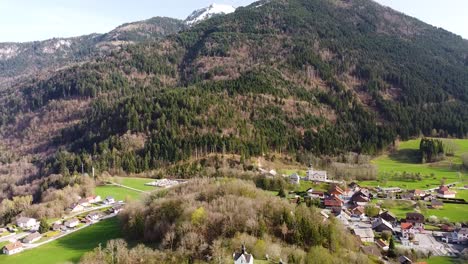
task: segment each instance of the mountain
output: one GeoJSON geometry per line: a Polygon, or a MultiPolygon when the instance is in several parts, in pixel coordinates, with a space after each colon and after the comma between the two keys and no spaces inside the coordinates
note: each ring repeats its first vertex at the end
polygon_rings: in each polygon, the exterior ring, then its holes
{"type": "Polygon", "coordinates": [[[210,18],[217,15],[222,15],[229,14],[235,12],[236,8],[232,6],[228,5],[215,4],[211,4],[209,7],[203,8],[195,11],[190,15],[186,18],[185,23],[190,26],[210,18]]]}
{"type": "Polygon", "coordinates": [[[39,41],[24,43],[0,43],[0,89],[4,86],[10,85],[16,80],[36,74],[55,70],[61,67],[76,63],[79,63],[98,56],[102,56],[118,49],[125,45],[156,40],[160,39],[168,35],[176,33],[185,28],[185,26],[182,21],[170,18],[155,17],[147,20],[125,24],[108,33],[102,34],[93,34],[84,36],[69,38],[56,38],[43,41],[39,41]]]}
{"type": "MultiPolygon", "coordinates": [[[[82,163],[85,170],[139,172],[161,169],[180,164],[171,174],[182,177],[209,174],[203,169],[208,157],[231,154],[240,157],[240,162],[256,156],[274,156],[279,153],[306,164],[311,156],[336,156],[350,151],[373,155],[393,144],[396,139],[422,135],[466,137],[468,132],[468,43],[460,37],[368,0],[274,0],[258,2],[223,16],[217,16],[157,41],[127,46],[106,55],[91,58],[86,62],[59,70],[46,77],[37,77],[0,93],[0,146],[4,148],[3,162],[10,164],[32,161],[38,172],[22,176],[20,183],[27,185],[31,181],[53,173],[69,175],[80,170],[82,163]]],[[[26,167],[17,174],[24,175],[35,170],[26,167]]]]}

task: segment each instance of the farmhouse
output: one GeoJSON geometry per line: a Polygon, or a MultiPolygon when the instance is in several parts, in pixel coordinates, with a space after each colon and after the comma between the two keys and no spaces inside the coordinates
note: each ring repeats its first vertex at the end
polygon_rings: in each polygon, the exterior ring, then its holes
{"type": "Polygon", "coordinates": [[[353,229],[354,234],[358,236],[361,240],[363,242],[373,242],[374,240],[374,233],[371,228],[355,228],[357,229],[353,229]]]}
{"type": "Polygon", "coordinates": [[[328,194],[331,196],[337,196],[341,198],[341,195],[342,197],[344,191],[338,186],[336,185],[332,185],[328,192],[328,194]]]}
{"type": "Polygon", "coordinates": [[[406,222],[412,224],[414,228],[419,229],[424,229],[424,215],[423,215],[419,213],[407,213],[406,216],[406,222]]]}
{"type": "Polygon", "coordinates": [[[312,165],[306,173],[306,180],[311,181],[323,182],[328,180],[326,171],[318,171],[314,170],[312,165]]]}
{"type": "Polygon", "coordinates": [[[425,196],[425,191],[417,189],[413,190],[408,191],[412,194],[412,195],[414,199],[420,198],[425,196]]]}
{"type": "Polygon", "coordinates": [[[360,217],[365,216],[365,208],[362,206],[358,206],[354,207],[351,211],[351,213],[353,217],[360,217]]]}
{"type": "Polygon", "coordinates": [[[376,231],[376,232],[380,232],[387,231],[393,232],[393,229],[392,224],[386,221],[381,218],[376,218],[372,223],[372,229],[376,231]]]}
{"type": "Polygon", "coordinates": [[[76,218],[75,218],[65,221],[64,225],[68,228],[73,228],[77,226],[78,226],[79,222],[80,223],[78,219],[76,218]]]}
{"type": "Polygon", "coordinates": [[[73,212],[79,212],[84,210],[85,209],[84,206],[78,203],[75,203],[70,206],[70,211],[73,212]]]}
{"type": "Polygon", "coordinates": [[[90,197],[86,197],[86,200],[89,201],[87,202],[91,204],[93,203],[97,203],[101,201],[102,200],[100,196],[88,196],[90,197]]]}
{"type": "Polygon", "coordinates": [[[54,231],[59,231],[61,229],[62,225],[60,222],[57,222],[55,223],[51,226],[51,229],[54,231]]]}
{"type": "Polygon", "coordinates": [[[233,254],[234,262],[234,264],[252,264],[254,263],[254,259],[252,255],[253,254],[248,254],[246,250],[245,245],[242,245],[241,252],[237,253],[237,252],[233,254]]]}
{"type": "Polygon", "coordinates": [[[442,201],[436,200],[432,200],[431,203],[431,207],[434,209],[439,209],[443,207],[443,205],[444,205],[442,201]]]}
{"type": "Polygon", "coordinates": [[[343,206],[344,202],[338,197],[334,195],[332,195],[324,200],[324,204],[326,208],[341,208],[343,206]]]}
{"type": "Polygon", "coordinates": [[[39,232],[35,232],[31,234],[30,234],[24,238],[23,239],[23,243],[33,243],[39,240],[39,238],[40,240],[42,236],[39,232]]]}
{"type": "Polygon", "coordinates": [[[300,183],[300,176],[296,173],[292,173],[294,174],[290,175],[289,179],[291,184],[294,184],[299,185],[300,183]]]}
{"type": "Polygon", "coordinates": [[[94,221],[98,220],[101,216],[102,215],[98,212],[91,212],[93,213],[89,213],[86,217],[86,219],[91,220],[89,221],[94,221]]]}
{"type": "Polygon", "coordinates": [[[379,216],[379,217],[388,222],[393,224],[397,221],[396,216],[391,213],[392,212],[386,211],[384,212],[382,212],[379,216]]]}
{"type": "Polygon", "coordinates": [[[456,193],[455,191],[451,191],[447,186],[441,185],[437,191],[437,196],[441,198],[455,198],[456,193]]]}
{"type": "Polygon", "coordinates": [[[18,241],[7,245],[3,247],[3,254],[10,255],[12,255],[20,252],[23,251],[23,246],[21,242],[18,241]]]}
{"type": "Polygon", "coordinates": [[[21,228],[26,229],[33,229],[31,228],[37,227],[38,223],[36,219],[32,218],[25,217],[21,217],[16,220],[16,225],[21,228]]]}
{"type": "Polygon", "coordinates": [[[111,204],[115,203],[115,199],[111,196],[109,196],[102,202],[105,204],[111,204]]]}
{"type": "Polygon", "coordinates": [[[467,243],[468,241],[468,228],[461,228],[457,233],[456,231],[457,237],[457,243],[462,244],[467,243]]]}
{"type": "Polygon", "coordinates": [[[314,198],[323,199],[325,197],[325,193],[321,191],[318,191],[311,189],[310,188],[307,192],[307,193],[310,198],[314,198]]]}
{"type": "Polygon", "coordinates": [[[361,190],[357,192],[351,197],[350,202],[356,205],[360,206],[364,206],[368,204],[370,200],[368,195],[367,195],[361,190]]]}
{"type": "Polygon", "coordinates": [[[401,223],[401,229],[402,237],[406,239],[408,239],[410,235],[410,234],[414,234],[417,231],[413,228],[413,224],[412,223],[408,223],[404,222],[405,223],[401,223]]]}

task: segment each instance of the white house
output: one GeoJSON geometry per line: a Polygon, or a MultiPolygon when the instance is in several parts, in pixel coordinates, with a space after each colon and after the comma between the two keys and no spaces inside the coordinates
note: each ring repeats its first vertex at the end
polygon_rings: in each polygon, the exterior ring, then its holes
{"type": "Polygon", "coordinates": [[[90,196],[86,198],[87,200],[90,204],[93,203],[97,203],[101,201],[102,200],[100,196],[99,195],[97,196],[90,196]]]}
{"type": "Polygon", "coordinates": [[[102,215],[98,212],[93,212],[89,214],[86,217],[87,219],[91,221],[95,221],[99,219],[101,216],[102,215]]]}
{"type": "Polygon", "coordinates": [[[254,259],[252,254],[248,254],[246,250],[244,245],[242,245],[242,247],[241,252],[237,253],[237,252],[233,254],[234,262],[234,264],[252,264],[254,263],[254,259]]]}
{"type": "Polygon", "coordinates": [[[291,184],[294,184],[299,185],[300,183],[300,176],[296,173],[292,173],[294,174],[290,175],[289,179],[291,184]]]}
{"type": "Polygon", "coordinates": [[[70,208],[71,212],[79,212],[84,210],[85,209],[84,206],[78,203],[75,203],[71,205],[70,208]]]}
{"type": "Polygon", "coordinates": [[[468,242],[468,228],[461,228],[457,233],[456,231],[457,235],[457,243],[461,244],[466,243],[468,242]]]}
{"type": "Polygon", "coordinates": [[[328,180],[327,173],[326,171],[318,171],[314,170],[312,165],[306,173],[306,179],[309,181],[317,181],[321,182],[326,181],[328,180]]]}
{"type": "Polygon", "coordinates": [[[111,196],[109,196],[102,202],[105,204],[111,204],[115,203],[115,199],[111,196]]]}
{"type": "Polygon", "coordinates": [[[437,191],[437,196],[440,198],[455,198],[456,194],[456,192],[455,191],[451,191],[447,186],[442,186],[444,185],[440,186],[438,190],[437,191]]]}
{"type": "Polygon", "coordinates": [[[64,225],[69,228],[73,228],[77,226],[78,226],[79,222],[80,221],[76,218],[75,218],[65,221],[64,225]]]}
{"type": "Polygon", "coordinates": [[[21,242],[18,241],[7,245],[3,247],[3,254],[10,255],[12,255],[20,252],[23,251],[23,246],[21,242]]]}
{"type": "Polygon", "coordinates": [[[16,225],[21,228],[26,229],[31,229],[37,226],[38,224],[37,220],[33,218],[23,217],[21,217],[16,220],[16,225]]]}

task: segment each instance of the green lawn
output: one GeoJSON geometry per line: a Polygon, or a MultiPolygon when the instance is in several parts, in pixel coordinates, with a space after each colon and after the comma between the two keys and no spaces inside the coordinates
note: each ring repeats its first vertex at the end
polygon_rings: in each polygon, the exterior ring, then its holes
{"type": "Polygon", "coordinates": [[[468,190],[463,190],[455,189],[456,193],[457,191],[456,198],[458,198],[463,199],[468,202],[468,190]]]}
{"type": "Polygon", "coordinates": [[[156,187],[150,186],[146,186],[145,183],[148,183],[154,181],[154,179],[146,178],[118,177],[114,177],[115,182],[120,184],[143,191],[151,191],[156,189],[156,187]]]}
{"type": "Polygon", "coordinates": [[[440,209],[428,209],[424,216],[428,217],[434,215],[441,219],[446,216],[451,222],[468,222],[468,204],[452,204],[444,203],[444,207],[440,209]]]}
{"type": "Polygon", "coordinates": [[[418,160],[418,152],[420,139],[400,142],[398,152],[391,154],[383,155],[373,160],[372,163],[377,165],[378,169],[378,180],[372,181],[366,181],[361,183],[362,185],[387,187],[394,186],[401,187],[407,189],[423,189],[434,188],[440,185],[442,179],[445,178],[447,183],[454,182],[468,182],[468,177],[466,173],[460,173],[455,169],[461,162],[460,155],[468,152],[468,140],[456,139],[452,140],[458,147],[454,157],[447,157],[446,160],[432,164],[421,164],[418,160]],[[423,176],[421,181],[413,180],[402,180],[391,177],[398,172],[419,173],[423,176]]]}
{"type": "Polygon", "coordinates": [[[102,199],[105,199],[105,197],[110,196],[114,197],[115,198],[113,199],[126,201],[127,200],[133,200],[138,199],[144,194],[136,191],[125,188],[114,186],[107,185],[105,186],[96,186],[95,191],[96,195],[98,195],[102,197],[102,199]]]}
{"type": "Polygon", "coordinates": [[[0,263],[31,264],[29,263],[40,264],[50,264],[70,262],[78,262],[82,255],[87,252],[92,250],[100,244],[104,246],[108,240],[122,237],[121,230],[117,218],[107,219],[92,226],[86,228],[37,248],[20,253],[12,256],[0,255],[0,263]]]}
{"type": "MultiPolygon", "coordinates": [[[[409,201],[396,201],[390,200],[392,201],[387,201],[383,203],[382,203],[381,207],[393,213],[396,217],[401,219],[406,217],[406,213],[410,212],[414,212],[414,205],[409,201]]],[[[382,202],[382,200],[381,200],[374,202],[377,203],[382,202]]]]}

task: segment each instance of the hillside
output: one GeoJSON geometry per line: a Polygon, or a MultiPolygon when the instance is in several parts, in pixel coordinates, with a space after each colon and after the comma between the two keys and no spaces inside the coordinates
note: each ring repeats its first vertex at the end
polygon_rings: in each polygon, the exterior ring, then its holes
{"type": "Polygon", "coordinates": [[[103,34],[93,34],[84,36],[69,38],[56,38],[48,40],[23,43],[0,43],[0,89],[7,87],[12,84],[21,79],[36,74],[45,74],[48,72],[70,64],[86,61],[94,57],[108,54],[112,51],[118,50],[124,45],[158,40],[168,35],[176,33],[185,27],[184,23],[176,19],[157,17],[150,19],[122,25],[118,27],[110,32],[103,34]]]}
{"type": "MultiPolygon", "coordinates": [[[[467,137],[468,128],[468,42],[453,34],[438,29],[368,0],[276,0],[258,2],[224,16],[217,16],[156,42],[127,46],[106,56],[92,59],[86,63],[58,71],[49,78],[37,78],[0,95],[0,123],[2,130],[0,142],[8,154],[7,162],[20,163],[19,157],[35,157],[35,166],[40,168],[39,173],[29,173],[35,177],[56,173],[66,175],[80,171],[82,163],[88,173],[93,165],[98,171],[123,169],[128,172],[140,172],[215,153],[240,155],[242,159],[267,153],[285,153],[298,159],[309,153],[331,156],[348,151],[374,154],[393,143],[397,137],[404,139],[421,134],[429,135],[434,130],[441,136],[467,137]]],[[[204,161],[200,160],[188,169],[197,171],[204,161]]]]}

